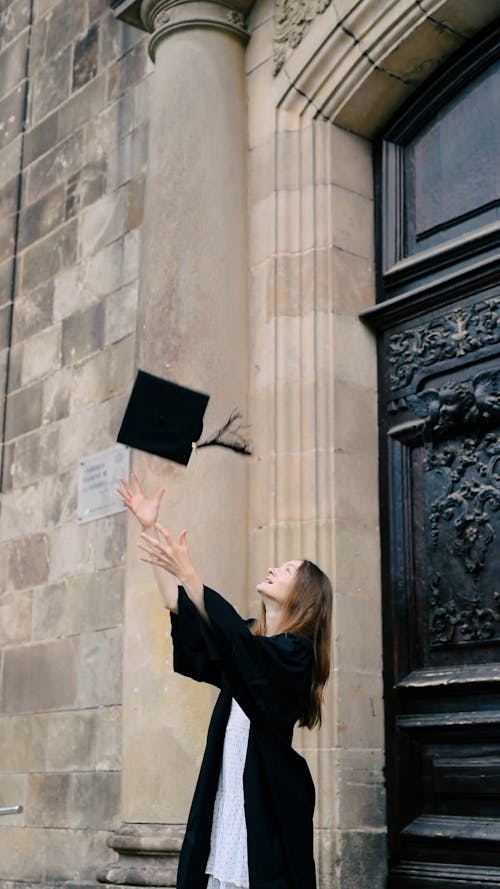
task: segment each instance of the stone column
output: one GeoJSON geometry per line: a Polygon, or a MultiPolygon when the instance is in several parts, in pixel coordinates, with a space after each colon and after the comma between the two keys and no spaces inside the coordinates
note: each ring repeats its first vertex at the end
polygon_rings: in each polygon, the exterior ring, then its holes
{"type": "MultiPolygon", "coordinates": [[[[247,403],[246,112],[245,107],[243,3],[144,1],[140,3],[114,3],[118,15],[152,33],[149,49],[155,64],[150,87],[148,175],[141,252],[141,291],[137,325],[138,367],[212,394],[205,420],[206,433],[218,428],[236,406],[246,415],[247,403]]],[[[129,528],[124,645],[124,751],[122,794],[123,827],[110,839],[110,846],[120,853],[118,862],[101,870],[97,878],[102,882],[164,886],[175,885],[176,860],[201,757],[213,696],[211,690],[172,674],[169,619],[161,604],[150,569],[137,559],[137,529],[131,519],[129,528]]],[[[188,527],[191,552],[207,583],[226,592],[236,606],[244,608],[247,565],[247,459],[232,452],[216,448],[195,453],[187,470],[142,454],[133,454],[134,468],[150,492],[160,483],[167,489],[161,518],[175,534],[188,527]]]]}

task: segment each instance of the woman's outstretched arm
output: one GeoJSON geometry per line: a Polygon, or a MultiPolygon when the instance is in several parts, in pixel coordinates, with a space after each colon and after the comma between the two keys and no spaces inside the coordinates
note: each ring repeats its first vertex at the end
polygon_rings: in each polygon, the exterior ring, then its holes
{"type": "Polygon", "coordinates": [[[204,604],[204,590],[203,583],[199,574],[192,562],[186,543],[187,531],[183,529],[177,541],[172,537],[167,529],[157,522],[155,526],[156,538],[143,531],[139,546],[146,555],[141,559],[153,565],[156,571],[164,570],[175,577],[180,585],[184,587],[187,594],[205,621],[209,623],[204,604]]]}
{"type": "MultiPolygon", "coordinates": [[[[148,532],[158,537],[158,533],[155,526],[158,518],[159,509],[164,492],[163,488],[158,489],[153,497],[146,496],[136,475],[131,473],[130,483],[124,478],[120,478],[121,487],[116,489],[122,501],[136,518],[140,524],[143,532],[148,532]]],[[[153,564],[153,570],[157,585],[165,607],[172,611],[177,612],[178,593],[176,585],[170,583],[163,570],[157,566],[153,564]]]]}

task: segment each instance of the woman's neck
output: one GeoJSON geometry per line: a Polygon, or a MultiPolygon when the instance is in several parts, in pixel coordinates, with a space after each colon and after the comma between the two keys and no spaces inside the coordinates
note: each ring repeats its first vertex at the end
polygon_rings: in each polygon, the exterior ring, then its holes
{"type": "Polygon", "coordinates": [[[266,636],[271,636],[276,634],[278,630],[282,615],[282,605],[275,601],[275,600],[263,597],[266,617],[266,636]]]}

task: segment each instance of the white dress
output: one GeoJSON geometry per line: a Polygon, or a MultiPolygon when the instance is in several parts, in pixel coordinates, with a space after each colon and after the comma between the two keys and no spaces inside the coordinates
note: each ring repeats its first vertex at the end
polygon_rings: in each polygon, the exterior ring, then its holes
{"type": "Polygon", "coordinates": [[[248,889],[249,885],[246,824],[244,806],[243,774],[247,752],[250,721],[238,704],[233,698],[225,735],[222,761],[214,807],[210,852],[206,867],[206,873],[210,875],[206,889],[248,889]]]}

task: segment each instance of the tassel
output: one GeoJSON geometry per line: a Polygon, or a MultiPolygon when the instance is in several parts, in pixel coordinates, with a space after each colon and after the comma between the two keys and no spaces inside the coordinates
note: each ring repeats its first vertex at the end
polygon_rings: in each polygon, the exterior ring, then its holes
{"type": "Polygon", "coordinates": [[[211,446],[221,446],[235,451],[244,455],[251,455],[252,451],[249,444],[241,434],[240,430],[245,427],[236,424],[243,418],[236,408],[231,414],[227,422],[213,435],[204,441],[196,445],[196,449],[211,446]]]}

